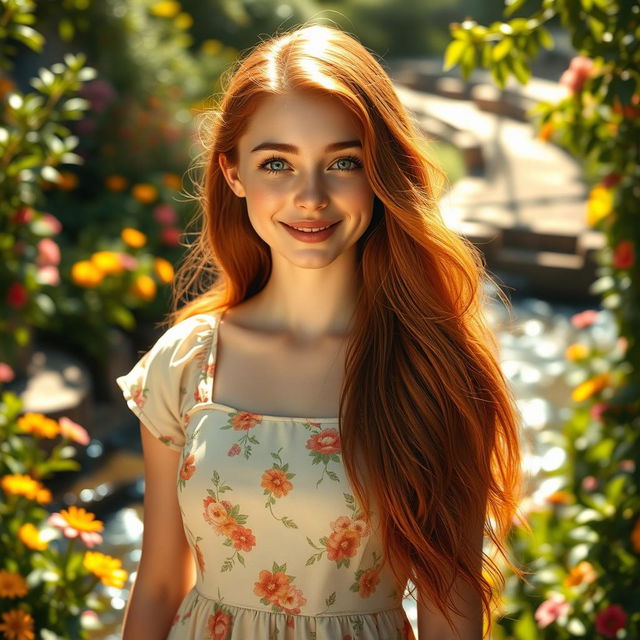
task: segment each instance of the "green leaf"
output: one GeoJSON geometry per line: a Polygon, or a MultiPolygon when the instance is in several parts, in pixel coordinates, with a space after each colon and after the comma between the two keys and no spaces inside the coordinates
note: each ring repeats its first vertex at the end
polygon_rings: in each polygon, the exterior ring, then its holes
{"type": "Polygon", "coordinates": [[[22,24],[16,24],[10,29],[9,36],[21,42],[31,49],[41,54],[45,41],[43,36],[33,28],[22,24]]]}
{"type": "Polygon", "coordinates": [[[542,26],[538,28],[537,32],[539,36],[539,41],[542,46],[547,49],[553,49],[554,45],[554,41],[550,33],[546,28],[542,26]]]}
{"type": "Polygon", "coordinates": [[[531,76],[531,72],[528,66],[524,64],[522,60],[518,58],[514,58],[512,61],[512,69],[515,76],[522,85],[527,84],[531,76]]]}
{"type": "Polygon", "coordinates": [[[503,12],[504,17],[509,17],[519,9],[525,4],[526,0],[506,0],[506,6],[503,12]]]}
{"type": "Polygon", "coordinates": [[[498,62],[504,59],[509,53],[513,47],[513,42],[512,38],[504,37],[498,44],[494,46],[492,53],[492,57],[494,61],[498,62]]]}
{"type": "Polygon", "coordinates": [[[448,46],[445,52],[443,70],[446,71],[455,66],[461,59],[465,51],[468,47],[472,46],[469,42],[460,40],[453,40],[448,46]]]}

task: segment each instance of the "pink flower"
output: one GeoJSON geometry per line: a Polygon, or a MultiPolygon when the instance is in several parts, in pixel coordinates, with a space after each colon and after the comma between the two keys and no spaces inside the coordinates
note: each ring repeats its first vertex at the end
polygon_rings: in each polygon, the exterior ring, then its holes
{"type": "Polygon", "coordinates": [[[38,254],[36,258],[36,265],[41,266],[58,265],[60,262],[60,249],[56,242],[50,238],[42,238],[37,244],[38,254]]]}
{"type": "Polygon", "coordinates": [[[46,211],[43,215],[42,221],[48,228],[50,235],[57,235],[62,229],[62,225],[56,217],[46,211]]]}
{"type": "Polygon", "coordinates": [[[585,311],[575,314],[571,318],[571,322],[574,327],[578,329],[586,328],[595,322],[598,316],[598,311],[594,310],[585,310],[585,311]]]}
{"type": "Polygon", "coordinates": [[[52,265],[48,265],[37,269],[36,278],[39,284],[47,285],[52,286],[57,286],[60,281],[60,277],[58,267],[52,265]]]}
{"type": "Polygon", "coordinates": [[[575,56],[571,61],[569,68],[562,74],[559,82],[568,88],[571,93],[575,94],[581,91],[585,82],[592,72],[593,66],[593,60],[585,56],[575,56]]]}
{"type": "Polygon", "coordinates": [[[171,205],[167,204],[158,204],[153,210],[153,216],[156,222],[164,226],[169,226],[174,225],[177,221],[177,215],[175,209],[171,205]]]}
{"type": "Polygon", "coordinates": [[[337,430],[333,428],[330,428],[313,435],[306,443],[306,448],[313,450],[324,455],[329,455],[339,453],[341,449],[340,436],[337,430]]]}
{"type": "Polygon", "coordinates": [[[555,594],[550,598],[539,605],[534,615],[539,627],[543,628],[554,622],[559,617],[567,614],[569,610],[569,604],[565,601],[563,595],[555,594]]]}
{"type": "Polygon", "coordinates": [[[618,630],[622,629],[626,625],[628,617],[622,607],[616,604],[612,604],[599,612],[596,616],[595,623],[596,631],[608,638],[614,638],[617,634],[618,630]]]}
{"type": "Polygon", "coordinates": [[[600,420],[603,413],[608,407],[607,403],[600,402],[602,403],[597,403],[592,406],[590,412],[592,419],[596,420],[600,420]]]}
{"type": "Polygon", "coordinates": [[[232,457],[237,455],[240,454],[241,450],[240,446],[236,443],[229,449],[227,456],[232,457]]]}
{"type": "Polygon", "coordinates": [[[3,362],[0,362],[0,383],[5,383],[10,382],[15,378],[15,374],[12,368],[7,364],[3,362]]]}
{"type": "Polygon", "coordinates": [[[118,257],[123,268],[127,270],[132,271],[137,267],[138,263],[137,259],[129,254],[125,253],[120,253],[118,257]]]}
{"type": "Polygon", "coordinates": [[[62,436],[66,437],[79,444],[88,445],[90,441],[90,437],[88,433],[84,428],[67,417],[63,416],[58,421],[62,436]]]}
{"type": "Polygon", "coordinates": [[[593,476],[585,476],[582,481],[582,487],[586,492],[591,492],[597,489],[599,485],[599,482],[597,478],[593,476]]]}
{"type": "Polygon", "coordinates": [[[65,537],[70,538],[74,538],[79,537],[86,546],[91,548],[102,543],[103,539],[100,533],[93,531],[88,531],[79,529],[71,525],[60,513],[56,512],[56,513],[51,514],[47,520],[47,524],[58,528],[62,530],[65,537]]]}
{"type": "Polygon", "coordinates": [[[80,96],[86,99],[90,102],[91,108],[94,112],[99,113],[103,112],[117,97],[117,93],[111,84],[102,79],[98,79],[84,84],[79,93],[80,96]]]}

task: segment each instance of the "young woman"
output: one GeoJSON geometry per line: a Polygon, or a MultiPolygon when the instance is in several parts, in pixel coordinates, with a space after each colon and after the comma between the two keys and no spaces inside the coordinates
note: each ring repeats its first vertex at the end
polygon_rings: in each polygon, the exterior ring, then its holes
{"type": "Polygon", "coordinates": [[[497,359],[496,341],[483,316],[485,271],[478,251],[444,225],[436,207],[441,173],[425,155],[420,136],[379,63],[359,42],[339,29],[310,24],[265,41],[240,60],[210,121],[197,238],[177,276],[169,328],[128,374],[117,379],[131,408],[140,419],[145,466],[144,532],[140,564],[125,615],[124,639],[325,640],[414,638],[401,603],[408,584],[417,600],[419,640],[477,640],[489,633],[502,579],[500,568],[482,548],[486,541],[508,561],[506,537],[519,506],[521,479],[517,412],[497,359]]]}

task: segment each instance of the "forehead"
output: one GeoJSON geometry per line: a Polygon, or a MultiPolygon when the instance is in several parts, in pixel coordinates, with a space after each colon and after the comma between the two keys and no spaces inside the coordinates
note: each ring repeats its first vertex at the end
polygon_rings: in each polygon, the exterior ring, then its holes
{"type": "Polygon", "coordinates": [[[323,147],[332,142],[350,139],[361,139],[361,126],[357,119],[337,98],[323,94],[306,91],[292,91],[281,95],[272,95],[261,99],[258,107],[250,118],[246,129],[239,141],[240,147],[247,147],[267,141],[288,143],[298,145],[323,147]]]}

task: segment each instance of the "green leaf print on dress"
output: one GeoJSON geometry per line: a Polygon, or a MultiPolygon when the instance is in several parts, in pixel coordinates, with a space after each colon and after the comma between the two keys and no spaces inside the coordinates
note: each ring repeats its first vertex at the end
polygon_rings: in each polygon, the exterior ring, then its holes
{"type": "Polygon", "coordinates": [[[316,545],[308,536],[307,541],[313,548],[319,551],[308,558],[305,565],[310,566],[321,559],[326,551],[328,561],[335,561],[338,567],[350,567],[350,559],[356,555],[363,538],[370,534],[370,525],[364,518],[362,511],[356,507],[355,500],[352,495],[344,493],[345,501],[348,508],[354,512],[352,516],[340,516],[334,521],[330,521],[331,532],[329,536],[323,536],[319,541],[320,545],[316,545]]]}
{"type": "Polygon", "coordinates": [[[265,505],[269,510],[274,519],[281,521],[285,527],[297,529],[298,525],[292,520],[286,516],[279,517],[274,514],[273,510],[273,506],[276,502],[276,498],[280,498],[285,496],[293,489],[293,485],[290,481],[296,474],[288,472],[289,465],[283,463],[279,454],[282,449],[282,447],[276,452],[271,452],[271,456],[276,460],[272,468],[265,470],[261,478],[261,485],[264,489],[264,494],[269,496],[265,505]]]}
{"type": "Polygon", "coordinates": [[[245,458],[250,459],[252,448],[250,443],[258,445],[259,441],[249,431],[262,422],[262,415],[248,412],[235,411],[228,413],[228,421],[226,425],[220,428],[221,430],[232,429],[239,431],[247,431],[229,450],[227,455],[231,457],[237,455],[242,452],[245,458]]]}
{"type": "Polygon", "coordinates": [[[309,430],[318,430],[307,441],[305,447],[310,450],[309,456],[312,458],[312,465],[322,464],[324,467],[321,477],[316,484],[316,488],[323,481],[325,474],[332,480],[339,483],[340,479],[337,473],[328,469],[329,462],[340,463],[341,444],[338,430],[334,428],[321,429],[322,423],[308,420],[305,426],[309,430]]]}
{"type": "Polygon", "coordinates": [[[255,546],[256,540],[251,529],[242,526],[247,520],[247,516],[239,512],[240,508],[238,504],[233,504],[226,500],[220,501],[219,494],[232,490],[230,486],[224,484],[217,471],[213,471],[212,482],[216,490],[207,489],[209,496],[203,499],[203,505],[204,509],[203,516],[206,522],[211,525],[217,535],[224,535],[226,539],[223,544],[227,546],[233,546],[236,550],[232,555],[226,558],[221,568],[222,572],[234,569],[236,557],[244,567],[246,561],[240,551],[248,552],[255,546]]]}

